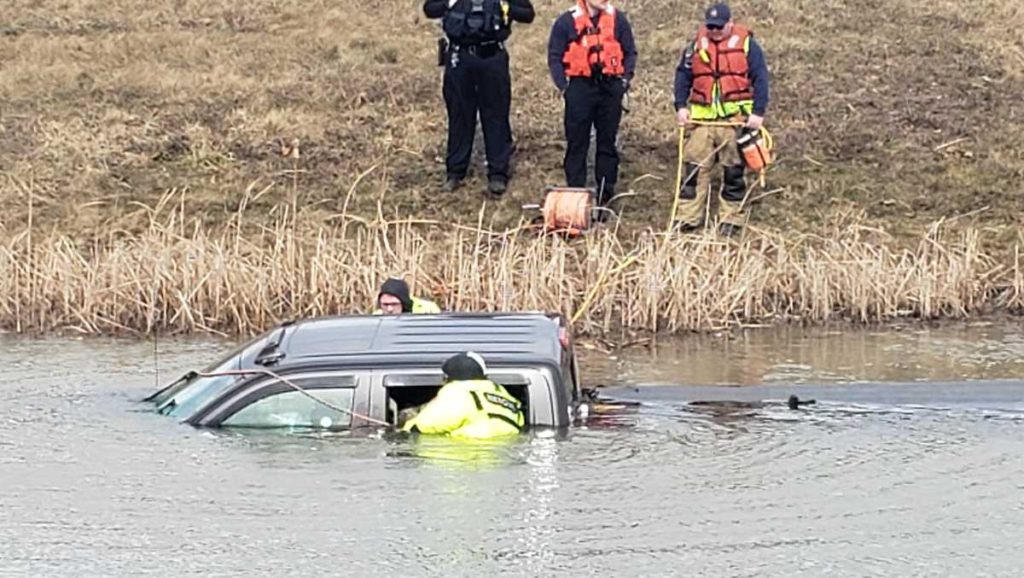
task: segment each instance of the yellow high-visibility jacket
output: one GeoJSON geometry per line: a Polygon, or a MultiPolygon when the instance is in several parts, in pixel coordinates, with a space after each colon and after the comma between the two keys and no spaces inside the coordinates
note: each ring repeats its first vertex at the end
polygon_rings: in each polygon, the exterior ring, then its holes
{"type": "MultiPolygon", "coordinates": [[[[441,313],[440,307],[432,301],[416,297],[412,297],[412,314],[436,314],[441,313]]],[[[378,308],[373,311],[373,315],[380,315],[384,312],[378,308]]]]}
{"type": "Polygon", "coordinates": [[[453,380],[442,387],[435,398],[423,407],[419,414],[404,425],[403,430],[429,434],[449,435],[454,438],[486,439],[519,434],[525,423],[520,402],[503,387],[489,380],[453,380]]]}

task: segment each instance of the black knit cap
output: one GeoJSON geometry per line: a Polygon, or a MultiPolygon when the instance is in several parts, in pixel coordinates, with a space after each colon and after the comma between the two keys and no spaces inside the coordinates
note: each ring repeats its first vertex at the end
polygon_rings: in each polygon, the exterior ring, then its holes
{"type": "Polygon", "coordinates": [[[388,278],[382,285],[378,297],[378,303],[379,305],[380,296],[386,294],[398,298],[402,305],[402,311],[408,313],[412,311],[412,301],[408,284],[404,280],[396,278],[388,278]]]}
{"type": "MultiPolygon", "coordinates": [[[[485,369],[476,359],[468,353],[460,353],[453,356],[444,362],[442,369],[446,377],[450,380],[477,380],[486,378],[485,369]]],[[[474,355],[479,359],[479,356],[474,355]]]]}

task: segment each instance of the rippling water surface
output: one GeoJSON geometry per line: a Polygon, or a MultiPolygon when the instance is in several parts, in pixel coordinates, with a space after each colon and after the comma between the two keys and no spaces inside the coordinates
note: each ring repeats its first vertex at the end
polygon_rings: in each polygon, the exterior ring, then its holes
{"type": "MultiPolygon", "coordinates": [[[[1,338],[0,351],[5,369],[0,386],[0,575],[281,575],[294,572],[360,576],[601,575],[680,576],[960,575],[1019,576],[1024,508],[1024,339],[1013,323],[996,323],[939,329],[874,332],[759,331],[733,337],[690,337],[660,344],[656,351],[585,352],[586,380],[610,384],[607,395],[641,404],[595,412],[588,425],[559,438],[535,435],[505,445],[455,445],[441,441],[414,442],[378,437],[257,435],[197,430],[147,412],[137,401],[154,387],[152,344],[138,341],[1,338]],[[818,404],[796,412],[777,402],[790,393],[817,398],[818,404]],[[690,405],[693,400],[727,400],[726,404],[690,405]]],[[[210,361],[225,343],[177,340],[160,344],[161,377],[210,361]]]]}

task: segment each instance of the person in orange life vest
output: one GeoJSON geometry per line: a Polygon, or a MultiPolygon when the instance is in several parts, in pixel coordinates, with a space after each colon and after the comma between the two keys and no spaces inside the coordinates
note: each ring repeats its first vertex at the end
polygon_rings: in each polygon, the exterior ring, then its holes
{"type": "Polygon", "coordinates": [[[707,9],[704,23],[693,42],[687,44],[675,74],[675,104],[678,125],[689,127],[684,157],[684,178],[680,191],[676,227],[685,232],[698,230],[703,226],[711,173],[716,162],[723,166],[719,231],[727,236],[740,232],[745,220],[744,200],[748,191],[744,174],[744,165],[735,141],[739,132],[735,127],[701,125],[700,121],[724,123],[735,122],[744,124],[743,130],[761,129],[769,102],[769,75],[763,51],[748,28],[733,22],[730,9],[726,4],[718,3],[707,9]]]}
{"type": "Polygon", "coordinates": [[[565,101],[564,127],[567,144],[564,161],[566,184],[572,187],[585,187],[587,179],[587,158],[592,127],[596,132],[595,181],[599,196],[597,202],[604,205],[614,196],[619,173],[619,157],[616,142],[622,111],[622,100],[633,77],[638,56],[630,23],[625,13],[614,8],[605,0],[578,0],[577,4],[555,20],[550,34],[548,48],[548,65],[553,82],[562,93],[565,101]]]}

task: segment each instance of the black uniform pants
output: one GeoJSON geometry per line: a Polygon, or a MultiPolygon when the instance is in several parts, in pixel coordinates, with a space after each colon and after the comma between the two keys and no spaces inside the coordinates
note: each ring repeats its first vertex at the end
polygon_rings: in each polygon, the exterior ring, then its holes
{"type": "Polygon", "coordinates": [[[587,178],[587,159],[592,127],[596,130],[595,180],[600,197],[597,201],[604,203],[614,195],[618,174],[619,156],[616,146],[617,134],[622,114],[622,101],[625,89],[621,79],[616,77],[597,79],[575,77],[570,80],[564,95],[565,103],[564,127],[567,144],[564,165],[567,185],[571,187],[585,187],[587,178]]]}
{"type": "Polygon", "coordinates": [[[443,91],[448,117],[448,136],[446,162],[447,177],[460,179],[466,176],[470,162],[478,112],[481,121],[486,153],[488,178],[498,178],[507,180],[512,144],[510,121],[511,85],[508,53],[503,49],[492,48],[488,51],[451,46],[446,56],[443,83],[443,91]]]}

